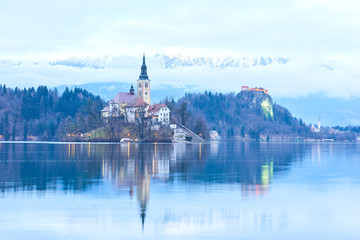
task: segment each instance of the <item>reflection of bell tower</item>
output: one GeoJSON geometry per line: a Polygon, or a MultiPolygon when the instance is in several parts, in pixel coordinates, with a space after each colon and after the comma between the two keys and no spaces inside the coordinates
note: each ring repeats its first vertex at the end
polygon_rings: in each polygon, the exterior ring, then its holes
{"type": "Polygon", "coordinates": [[[149,199],[150,189],[150,176],[147,172],[147,167],[145,164],[139,167],[143,169],[140,169],[139,174],[137,180],[137,198],[140,204],[140,214],[142,221],[142,228],[144,229],[145,218],[146,216],[146,211],[147,203],[149,199]]]}
{"type": "Polygon", "coordinates": [[[147,72],[147,68],[145,62],[145,53],[143,56],[143,62],[141,68],[141,73],[138,80],[137,81],[137,90],[138,98],[142,99],[142,100],[150,105],[151,105],[150,90],[150,80],[148,77],[147,72]]]}

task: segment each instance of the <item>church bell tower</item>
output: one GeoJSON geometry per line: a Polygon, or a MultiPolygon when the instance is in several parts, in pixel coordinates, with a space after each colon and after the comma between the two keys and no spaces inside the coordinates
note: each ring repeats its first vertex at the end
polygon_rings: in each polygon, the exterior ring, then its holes
{"type": "Polygon", "coordinates": [[[137,81],[137,90],[138,98],[142,99],[142,100],[150,105],[151,105],[150,90],[150,80],[148,77],[147,72],[147,68],[145,62],[145,53],[143,56],[143,62],[141,68],[141,73],[138,80],[137,81]]]}

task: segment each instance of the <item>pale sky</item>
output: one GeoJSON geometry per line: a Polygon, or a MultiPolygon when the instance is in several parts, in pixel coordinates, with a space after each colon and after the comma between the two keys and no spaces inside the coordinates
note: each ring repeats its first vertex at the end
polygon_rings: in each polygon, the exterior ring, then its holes
{"type": "Polygon", "coordinates": [[[173,82],[181,84],[196,83],[199,89],[209,89],[221,91],[236,91],[235,85],[264,86],[275,96],[296,97],[319,92],[336,97],[360,97],[360,47],[360,2],[350,0],[337,1],[333,0],[270,1],[266,0],[232,1],[191,0],[187,1],[129,1],[111,0],[107,1],[75,0],[52,1],[38,0],[28,1],[13,0],[2,2],[0,10],[0,67],[0,81],[9,85],[26,86],[44,84],[51,86],[89,82],[121,81],[132,82],[138,77],[142,53],[152,56],[156,54],[178,54],[194,56],[227,57],[257,56],[281,56],[289,59],[288,63],[282,66],[274,65],[245,68],[209,70],[202,68],[187,67],[164,71],[154,63],[148,60],[149,74],[155,83],[173,82]],[[43,65],[9,65],[5,60],[34,62],[86,56],[96,57],[109,56],[132,56],[140,59],[134,66],[95,70],[87,68],[77,69],[70,67],[43,65]]]}

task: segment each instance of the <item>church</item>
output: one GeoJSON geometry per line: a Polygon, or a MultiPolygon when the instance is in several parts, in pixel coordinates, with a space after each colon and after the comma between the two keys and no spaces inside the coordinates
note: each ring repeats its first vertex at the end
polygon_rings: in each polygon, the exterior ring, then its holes
{"type": "Polygon", "coordinates": [[[136,118],[136,112],[141,108],[145,110],[145,117],[150,118],[153,122],[157,122],[166,123],[170,121],[170,109],[162,103],[159,109],[159,104],[155,104],[151,107],[151,82],[148,76],[147,72],[147,68],[145,60],[145,54],[144,54],[141,68],[141,72],[136,84],[137,90],[136,95],[133,85],[131,85],[129,92],[120,92],[111,100],[105,108],[101,110],[101,118],[119,117],[124,116],[129,123],[134,123],[136,118]]]}
{"type": "Polygon", "coordinates": [[[141,73],[138,80],[137,81],[137,90],[138,98],[142,99],[145,102],[149,105],[151,105],[150,86],[150,80],[148,77],[147,73],[147,69],[145,61],[145,53],[143,56],[143,62],[141,68],[141,73]]]}

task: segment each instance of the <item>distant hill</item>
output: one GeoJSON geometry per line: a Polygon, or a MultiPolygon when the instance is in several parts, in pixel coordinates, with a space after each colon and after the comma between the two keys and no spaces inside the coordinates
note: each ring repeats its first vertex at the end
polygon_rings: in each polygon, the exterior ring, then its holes
{"type": "Polygon", "coordinates": [[[260,91],[242,91],[236,94],[232,93],[225,94],[219,93],[214,93],[205,91],[204,93],[188,93],[177,101],[174,108],[174,114],[178,121],[182,120],[181,116],[185,107],[188,113],[186,125],[196,133],[206,134],[211,130],[216,130],[223,138],[228,139],[258,140],[283,141],[287,141],[311,139],[330,139],[342,141],[355,141],[360,132],[360,127],[352,126],[331,128],[326,126],[321,128],[320,132],[312,131],[310,124],[307,124],[301,119],[293,117],[288,109],[278,104],[274,103],[272,97],[264,92],[260,91]]]}
{"type": "Polygon", "coordinates": [[[274,104],[271,96],[263,92],[253,91],[242,91],[236,95],[232,93],[227,94],[207,92],[203,93],[187,94],[177,102],[178,109],[185,101],[190,116],[187,125],[196,132],[198,122],[204,119],[209,130],[216,130],[225,138],[230,138],[239,137],[244,138],[249,137],[256,140],[262,135],[269,136],[269,138],[281,140],[289,138],[294,139],[300,137],[306,137],[310,136],[310,127],[301,120],[294,118],[287,109],[277,104],[274,104]]]}

